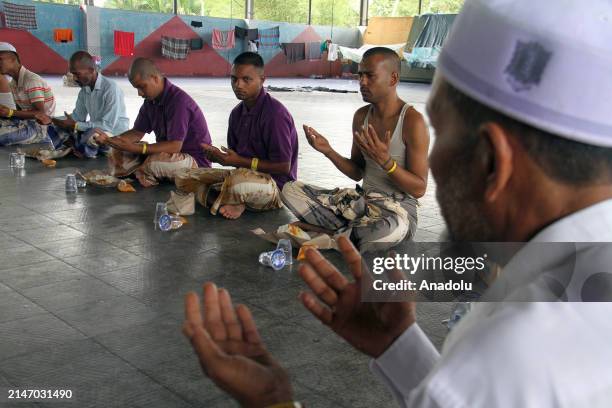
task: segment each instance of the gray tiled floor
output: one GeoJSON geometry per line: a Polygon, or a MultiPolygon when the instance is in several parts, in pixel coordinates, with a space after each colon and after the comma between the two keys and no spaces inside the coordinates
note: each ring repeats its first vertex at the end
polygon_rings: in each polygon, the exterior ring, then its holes
{"type": "MultiPolygon", "coordinates": [[[[209,215],[200,207],[185,227],[171,233],[155,232],[152,223],[155,202],[166,200],[173,186],[165,185],[124,195],[113,190],[89,187],[74,197],[64,195],[63,177],[78,168],[103,168],[104,161],[61,160],[51,171],[28,159],[25,175],[14,175],[8,168],[8,148],[0,152],[0,349],[0,387],[50,387],[74,389],[77,407],[187,407],[191,406],[224,407],[235,405],[203,376],[190,348],[180,332],[183,295],[209,279],[229,289],[235,301],[250,305],[271,352],[288,368],[294,380],[294,393],[310,407],[365,407],[394,405],[390,393],[367,371],[367,359],[347,346],[309,315],[297,301],[297,295],[305,287],[297,275],[297,265],[278,272],[257,266],[257,254],[272,247],[247,231],[259,226],[269,230],[294,219],[285,209],[261,214],[246,213],[240,220],[231,222],[209,215]]],[[[307,122],[326,134],[341,153],[350,152],[350,125],[353,111],[363,104],[358,94],[276,93],[294,115],[297,127],[307,122]]],[[[236,102],[226,80],[176,79],[176,83],[188,90],[202,107],[208,121],[215,144],[224,144],[228,111],[236,102]]],[[[308,146],[300,131],[300,179],[327,187],[349,186],[353,183],[308,146]]],[[[418,241],[437,241],[445,226],[435,201],[435,185],[430,177],[428,194],[421,200],[418,241]]],[[[448,316],[450,304],[421,304],[419,311],[422,326],[438,347],[447,333],[440,321],[448,316]]],[[[61,87],[58,78],[49,78],[58,98],[57,112],[70,111],[78,89],[61,87]]],[[[401,84],[400,94],[423,112],[428,86],[401,84]]],[[[125,79],[120,79],[132,121],[141,102],[125,79]]],[[[303,80],[301,84],[357,88],[356,82],[303,80]]],[[[295,80],[271,79],[273,85],[295,85],[295,80]]],[[[338,265],[338,254],[331,254],[332,261],[338,265]]],[[[0,407],[7,401],[0,395],[0,407]]]]}

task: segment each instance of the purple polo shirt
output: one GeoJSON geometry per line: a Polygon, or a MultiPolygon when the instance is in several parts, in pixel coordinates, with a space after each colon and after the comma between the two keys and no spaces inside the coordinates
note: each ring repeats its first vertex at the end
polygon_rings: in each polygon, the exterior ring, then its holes
{"type": "Polygon", "coordinates": [[[249,158],[257,157],[259,159],[278,163],[283,162],[290,162],[290,175],[271,174],[281,190],[285,182],[297,180],[298,137],[292,116],[282,104],[262,89],[253,108],[248,110],[244,102],[239,103],[232,111],[229,118],[228,139],[228,147],[233,150],[241,156],[249,158]]]}
{"type": "Polygon", "coordinates": [[[204,143],[211,144],[211,139],[204,116],[198,105],[188,94],[165,78],[164,90],[159,98],[154,101],[145,100],[134,123],[134,129],[146,133],[155,132],[156,142],[169,141],[183,141],[181,152],[191,155],[196,161],[199,167],[211,167],[211,163],[205,156],[200,144],[204,143]]]}

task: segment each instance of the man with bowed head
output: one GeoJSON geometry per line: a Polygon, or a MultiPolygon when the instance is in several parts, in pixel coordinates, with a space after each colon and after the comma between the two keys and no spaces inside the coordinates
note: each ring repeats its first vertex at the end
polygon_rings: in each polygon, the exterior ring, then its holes
{"type": "MultiPolygon", "coordinates": [[[[299,273],[313,292],[300,295],[307,310],[350,344],[373,358],[369,368],[387,385],[402,407],[421,408],[473,407],[531,408],[574,407],[609,408],[612,394],[612,284],[610,243],[612,239],[612,121],[608,100],[612,90],[610,56],[612,49],[612,3],[602,0],[584,3],[564,1],[551,9],[550,3],[525,0],[467,0],[442,51],[427,111],[437,136],[430,156],[431,170],[437,184],[437,197],[451,237],[457,241],[527,242],[509,261],[483,297],[497,302],[480,302],[451,330],[440,354],[416,323],[415,304],[396,302],[369,303],[360,301],[361,280],[367,279],[360,256],[345,238],[338,242],[353,277],[350,281],[314,250],[308,251],[299,273]],[[580,37],[567,36],[567,27],[579,27],[580,37]],[[544,242],[549,250],[537,251],[544,242]]],[[[208,377],[244,405],[251,407],[297,407],[286,373],[263,346],[252,317],[244,306],[234,309],[228,294],[209,283],[204,287],[204,317],[196,294],[187,294],[185,331],[208,377]]]]}

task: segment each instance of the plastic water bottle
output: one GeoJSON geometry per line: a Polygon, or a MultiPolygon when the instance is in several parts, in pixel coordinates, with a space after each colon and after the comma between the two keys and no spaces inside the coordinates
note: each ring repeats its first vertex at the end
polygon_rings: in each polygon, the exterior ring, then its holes
{"type": "Polygon", "coordinates": [[[76,178],[74,174],[69,174],[66,176],[65,183],[65,189],[66,193],[76,193],[77,191],[77,183],[76,178]]]}
{"type": "Polygon", "coordinates": [[[449,319],[442,321],[446,325],[449,330],[452,330],[467,313],[471,310],[472,306],[472,302],[459,302],[451,313],[451,315],[449,319]]]}
{"type": "Polygon", "coordinates": [[[290,240],[288,239],[280,239],[277,245],[277,249],[281,249],[285,252],[286,260],[286,265],[291,265],[293,264],[292,253],[292,245],[290,240]]]}
{"type": "Polygon", "coordinates": [[[271,267],[275,270],[280,270],[285,266],[286,262],[286,257],[285,252],[281,249],[277,249],[273,251],[264,252],[259,255],[259,263],[265,266],[271,267]]]}
{"type": "Polygon", "coordinates": [[[184,224],[180,217],[167,214],[163,214],[159,219],[158,227],[162,231],[168,231],[180,228],[184,224]]]}
{"type": "Polygon", "coordinates": [[[14,153],[10,153],[10,161],[9,159],[10,168],[21,169],[25,168],[25,154],[20,152],[12,152],[14,153]]]}
{"type": "Polygon", "coordinates": [[[168,215],[167,206],[165,202],[160,202],[156,203],[156,210],[154,220],[154,224],[156,227],[156,229],[159,225],[160,219],[163,215],[168,215]]]}

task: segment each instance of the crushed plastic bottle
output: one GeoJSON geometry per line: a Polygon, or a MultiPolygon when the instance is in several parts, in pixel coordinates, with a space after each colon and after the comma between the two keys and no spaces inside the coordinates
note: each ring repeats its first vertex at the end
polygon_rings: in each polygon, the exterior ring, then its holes
{"type": "Polygon", "coordinates": [[[279,270],[283,268],[286,264],[286,257],[285,253],[283,249],[277,249],[273,251],[264,252],[259,255],[259,263],[265,266],[271,267],[275,270],[279,270]]]}
{"type": "Polygon", "coordinates": [[[184,223],[180,216],[175,216],[167,214],[163,214],[159,219],[158,227],[162,231],[168,231],[177,229],[181,227],[184,223]]]}
{"type": "Polygon", "coordinates": [[[450,318],[443,321],[442,323],[446,325],[449,330],[452,330],[467,313],[471,310],[472,306],[472,302],[459,302],[455,307],[451,313],[450,318]]]}

